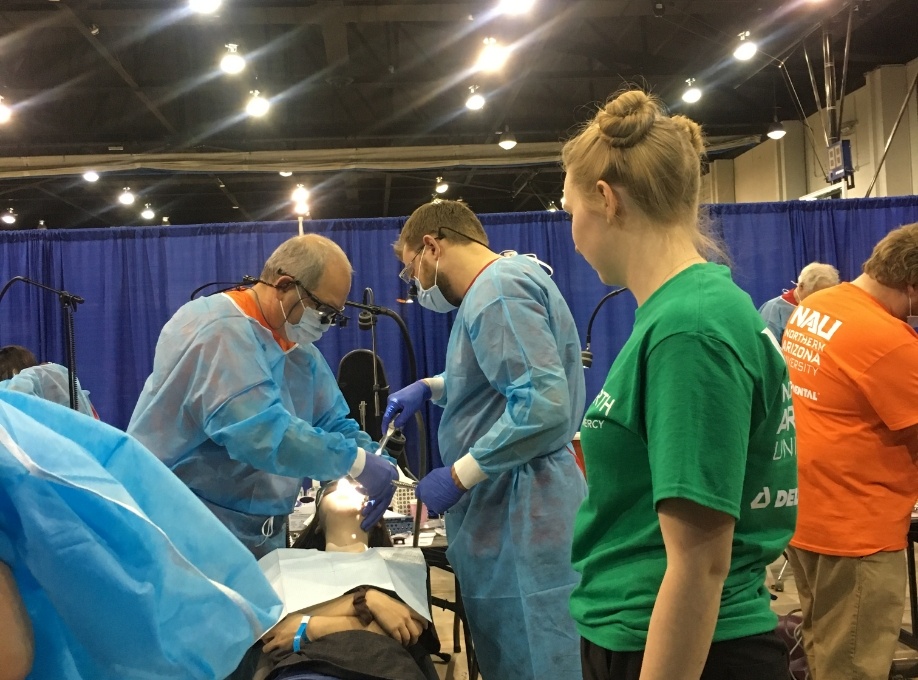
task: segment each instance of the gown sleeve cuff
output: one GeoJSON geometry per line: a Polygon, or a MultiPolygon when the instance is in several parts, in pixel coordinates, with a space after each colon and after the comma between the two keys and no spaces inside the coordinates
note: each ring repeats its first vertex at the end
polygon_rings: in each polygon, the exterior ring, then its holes
{"type": "Polygon", "coordinates": [[[440,375],[432,377],[425,378],[424,381],[431,390],[431,401],[437,401],[442,397],[445,387],[445,379],[440,375]]]}
{"type": "Polygon", "coordinates": [[[453,466],[454,471],[465,489],[470,489],[475,485],[487,479],[487,475],[483,472],[477,460],[470,454],[466,454],[458,459],[453,466]]]}
{"type": "Polygon", "coordinates": [[[361,474],[365,466],[367,452],[361,447],[357,447],[357,454],[355,460],[348,473],[352,478],[355,478],[361,474]]]}

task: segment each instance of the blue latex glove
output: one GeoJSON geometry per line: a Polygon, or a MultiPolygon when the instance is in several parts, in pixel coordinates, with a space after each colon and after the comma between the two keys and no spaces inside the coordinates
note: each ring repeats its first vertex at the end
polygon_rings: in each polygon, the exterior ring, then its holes
{"type": "Polygon", "coordinates": [[[420,380],[413,383],[389,396],[381,424],[382,431],[386,433],[394,417],[394,424],[397,429],[403,429],[410,419],[432,395],[431,389],[426,382],[420,380]]]}
{"type": "Polygon", "coordinates": [[[416,488],[416,497],[426,505],[430,511],[436,514],[441,514],[457,503],[466,492],[458,487],[452,479],[451,468],[442,466],[431,471],[419,482],[416,488]]]}
{"type": "Polygon", "coordinates": [[[391,501],[396,489],[393,483],[399,478],[396,467],[380,456],[367,453],[363,470],[355,479],[370,498],[365,505],[362,511],[364,518],[360,525],[363,530],[368,531],[382,518],[391,501]]]}

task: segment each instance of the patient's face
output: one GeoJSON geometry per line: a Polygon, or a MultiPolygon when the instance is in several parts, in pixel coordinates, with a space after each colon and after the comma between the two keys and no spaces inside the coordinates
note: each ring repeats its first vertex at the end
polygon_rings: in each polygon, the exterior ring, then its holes
{"type": "Polygon", "coordinates": [[[366,498],[347,478],[343,478],[334,484],[334,487],[328,489],[322,498],[319,509],[319,514],[326,517],[330,515],[343,516],[349,515],[358,516],[366,498]]]}

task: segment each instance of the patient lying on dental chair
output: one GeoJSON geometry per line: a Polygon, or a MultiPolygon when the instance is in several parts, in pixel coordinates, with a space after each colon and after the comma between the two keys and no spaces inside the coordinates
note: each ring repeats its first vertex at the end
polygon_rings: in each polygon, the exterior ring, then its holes
{"type": "Polygon", "coordinates": [[[260,566],[285,603],[286,616],[262,638],[262,643],[252,648],[232,680],[316,680],[329,678],[348,680],[437,680],[437,674],[429,655],[439,651],[439,641],[430,619],[428,570],[420,549],[395,548],[382,521],[368,533],[360,529],[363,495],[346,478],[323,486],[316,500],[316,516],[291,549],[275,551],[260,559],[260,566]]]}

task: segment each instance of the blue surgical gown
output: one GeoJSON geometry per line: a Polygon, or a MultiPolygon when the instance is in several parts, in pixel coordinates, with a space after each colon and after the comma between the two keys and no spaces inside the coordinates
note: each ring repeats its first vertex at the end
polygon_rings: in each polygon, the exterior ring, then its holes
{"type": "Polygon", "coordinates": [[[297,345],[285,353],[266,328],[242,312],[229,296],[220,294],[185,303],[164,327],[156,347],[153,372],[146,381],[127,431],[157,455],[257,557],[285,546],[284,521],[292,509],[304,477],[334,480],[347,474],[354,462],[358,445],[371,452],[378,448],[354,420],[326,361],[313,345],[297,345]]]}
{"type": "Polygon", "coordinates": [[[446,358],[445,389],[437,403],[445,408],[437,435],[442,459],[447,467],[469,452],[490,478],[474,486],[447,514],[448,558],[458,577],[483,678],[580,680],[579,638],[568,611],[568,599],[578,579],[570,560],[574,517],[587,488],[569,446],[584,412],[585,392],[579,337],[570,311],[554,283],[531,258],[516,256],[497,260],[480,274],[463,299],[451,331],[446,358]]]}
{"type": "MultiPolygon", "coordinates": [[[[58,364],[46,363],[24,369],[10,379],[0,382],[0,390],[6,389],[32,395],[69,407],[70,403],[69,380],[69,372],[67,368],[58,364]]],[[[77,405],[79,412],[92,417],[96,417],[95,412],[89,399],[89,392],[81,389],[77,379],[78,397],[77,405]]]]}
{"type": "Polygon", "coordinates": [[[36,680],[223,679],[234,669],[249,647],[280,618],[282,605],[252,556],[152,454],[122,432],[48,401],[10,391],[0,391],[0,561],[9,565],[33,627],[35,642],[34,665],[29,678],[36,680]]]}

